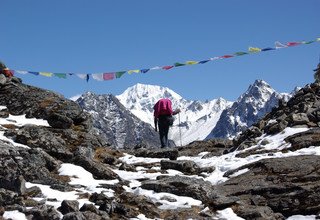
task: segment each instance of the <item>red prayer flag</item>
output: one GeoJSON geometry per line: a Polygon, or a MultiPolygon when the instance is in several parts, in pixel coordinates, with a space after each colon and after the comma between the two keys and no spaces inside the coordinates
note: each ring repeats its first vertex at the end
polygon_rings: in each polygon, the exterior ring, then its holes
{"type": "Polygon", "coordinates": [[[223,56],[219,57],[221,58],[230,58],[234,56],[231,55],[225,55],[223,56]]]}
{"type": "Polygon", "coordinates": [[[103,73],[103,80],[111,80],[115,78],[115,73],[103,73]]]}
{"type": "Polygon", "coordinates": [[[175,66],[165,66],[163,67],[162,68],[162,69],[167,70],[168,70],[174,67],[175,66]]]}
{"type": "Polygon", "coordinates": [[[290,42],[286,44],[288,45],[286,46],[296,46],[302,43],[296,42],[290,42]]]}

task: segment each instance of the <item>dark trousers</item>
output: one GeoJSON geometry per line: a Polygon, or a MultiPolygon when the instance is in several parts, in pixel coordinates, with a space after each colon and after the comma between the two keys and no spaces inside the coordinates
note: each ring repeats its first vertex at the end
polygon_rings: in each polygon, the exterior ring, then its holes
{"type": "Polygon", "coordinates": [[[168,134],[169,130],[168,115],[160,115],[158,119],[159,119],[158,122],[160,138],[161,146],[162,148],[167,147],[168,147],[168,134]]]}

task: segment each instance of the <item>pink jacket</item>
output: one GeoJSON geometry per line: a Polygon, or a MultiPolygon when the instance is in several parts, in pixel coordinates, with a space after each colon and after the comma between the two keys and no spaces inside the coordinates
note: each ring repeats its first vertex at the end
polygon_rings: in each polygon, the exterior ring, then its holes
{"type": "Polygon", "coordinates": [[[172,115],[173,113],[172,108],[172,104],[170,100],[165,98],[161,98],[154,106],[154,117],[157,118],[161,115],[172,115]]]}

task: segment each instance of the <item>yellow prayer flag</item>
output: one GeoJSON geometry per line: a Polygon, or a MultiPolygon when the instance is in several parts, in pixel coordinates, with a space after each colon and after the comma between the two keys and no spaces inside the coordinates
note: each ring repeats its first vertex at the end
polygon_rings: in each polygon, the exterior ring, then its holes
{"type": "Polygon", "coordinates": [[[139,70],[130,70],[129,69],[128,74],[136,73],[139,73],[141,71],[139,70]]]}
{"type": "Polygon", "coordinates": [[[260,48],[254,47],[249,47],[249,52],[253,52],[254,53],[259,52],[262,50],[260,48]]]}
{"type": "Polygon", "coordinates": [[[320,41],[320,38],[317,38],[316,41],[320,41]]]}
{"type": "Polygon", "coordinates": [[[53,73],[47,72],[39,72],[39,76],[40,75],[48,77],[52,77],[53,73]]]}
{"type": "Polygon", "coordinates": [[[198,64],[198,61],[186,61],[187,66],[188,65],[191,65],[198,64]]]}

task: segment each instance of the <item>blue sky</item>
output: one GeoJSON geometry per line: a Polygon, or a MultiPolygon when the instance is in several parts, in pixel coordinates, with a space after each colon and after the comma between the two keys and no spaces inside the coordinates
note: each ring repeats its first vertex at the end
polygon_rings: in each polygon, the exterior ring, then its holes
{"type": "MultiPolygon", "coordinates": [[[[202,60],[246,50],[250,47],[273,47],[275,41],[286,42],[314,40],[319,37],[320,0],[225,0],[221,1],[207,0],[194,1],[188,0],[181,1],[167,0],[158,1],[142,0],[135,1],[115,0],[57,0],[53,1],[33,0],[24,1],[18,0],[0,0],[1,6],[0,19],[1,23],[0,58],[10,68],[15,70],[38,71],[61,73],[98,73],[147,68],[170,65],[191,60],[202,60]]],[[[91,79],[88,83],[74,76],[63,79],[38,76],[17,74],[24,83],[55,91],[69,97],[89,91],[101,94],[121,94],[126,88],[139,83],[157,85],[168,87],[187,99],[196,100],[203,100],[221,97],[233,101],[257,79],[263,79],[279,92],[290,92],[297,86],[302,86],[313,81],[313,70],[319,61],[320,51],[320,42],[312,44],[210,62],[204,64],[179,67],[166,71],[150,71],[145,74],[126,74],[119,79],[101,82],[91,79]]]]}

